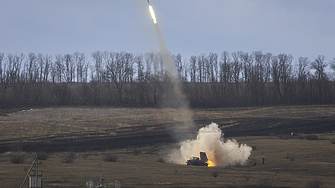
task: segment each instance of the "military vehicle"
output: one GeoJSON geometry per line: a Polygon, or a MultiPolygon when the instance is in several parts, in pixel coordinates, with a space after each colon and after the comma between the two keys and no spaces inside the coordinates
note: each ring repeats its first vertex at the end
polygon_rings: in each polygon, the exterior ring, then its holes
{"type": "Polygon", "coordinates": [[[208,162],[207,164],[208,159],[206,153],[204,152],[200,152],[200,161],[198,157],[193,157],[190,159],[186,161],[187,165],[200,166],[208,166],[208,162]]]}

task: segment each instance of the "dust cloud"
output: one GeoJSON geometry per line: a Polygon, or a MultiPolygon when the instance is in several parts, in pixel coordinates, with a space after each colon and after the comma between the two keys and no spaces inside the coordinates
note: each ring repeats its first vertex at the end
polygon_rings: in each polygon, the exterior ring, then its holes
{"type": "Polygon", "coordinates": [[[216,123],[212,123],[200,129],[199,130],[196,139],[192,140],[187,140],[180,143],[180,149],[172,150],[169,154],[165,156],[164,160],[169,163],[180,164],[186,164],[186,161],[192,157],[199,157],[199,152],[206,152],[208,159],[216,166],[222,167],[229,166],[242,165],[246,164],[248,159],[251,154],[252,148],[244,144],[239,145],[236,140],[229,140],[224,141],[222,132],[216,123]]]}

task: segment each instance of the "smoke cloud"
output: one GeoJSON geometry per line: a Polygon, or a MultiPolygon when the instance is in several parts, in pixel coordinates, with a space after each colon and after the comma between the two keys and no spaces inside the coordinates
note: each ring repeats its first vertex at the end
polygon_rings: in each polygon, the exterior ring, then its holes
{"type": "Polygon", "coordinates": [[[246,164],[248,159],[251,154],[252,148],[244,144],[239,145],[236,140],[228,140],[224,141],[222,131],[218,127],[217,123],[212,123],[200,129],[199,130],[196,139],[192,140],[187,140],[180,143],[180,149],[175,149],[170,152],[165,159],[166,162],[178,164],[186,164],[186,161],[192,157],[199,157],[199,152],[206,152],[208,159],[214,163],[214,166],[218,166],[223,167],[227,166],[242,165],[246,164]]]}

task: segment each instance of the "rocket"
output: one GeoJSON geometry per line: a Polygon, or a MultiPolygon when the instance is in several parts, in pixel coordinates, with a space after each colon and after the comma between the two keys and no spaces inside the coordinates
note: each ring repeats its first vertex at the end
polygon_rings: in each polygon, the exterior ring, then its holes
{"type": "Polygon", "coordinates": [[[147,0],[149,5],[149,10],[154,23],[155,25],[157,22],[154,11],[151,5],[150,4],[149,0],[147,0]]]}

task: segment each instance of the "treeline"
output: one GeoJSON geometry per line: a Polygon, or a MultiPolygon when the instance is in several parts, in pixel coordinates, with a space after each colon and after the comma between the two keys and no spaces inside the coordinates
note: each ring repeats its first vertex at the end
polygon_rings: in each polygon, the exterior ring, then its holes
{"type": "MultiPolygon", "coordinates": [[[[149,106],[172,105],[178,101],[172,101],[169,92],[169,78],[164,66],[163,59],[159,53],[136,54],[125,52],[109,52],[95,51],[88,57],[82,53],[78,53],[52,56],[45,54],[8,54],[0,53],[0,108],[31,106],[74,105],[101,105],[124,106],[149,106]]],[[[225,51],[220,54],[214,53],[192,56],[188,59],[183,59],[181,54],[171,55],[176,67],[176,73],[182,83],[184,92],[188,97],[192,107],[223,107],[246,106],[292,105],[305,104],[333,104],[335,100],[335,84],[331,74],[335,71],[335,59],[327,62],[325,56],[320,55],[313,60],[303,57],[299,57],[296,63],[291,55],[283,53],[276,55],[259,51],[248,53],[242,51],[230,53],[225,51]]]]}

